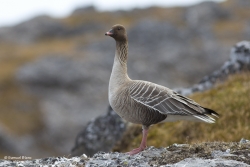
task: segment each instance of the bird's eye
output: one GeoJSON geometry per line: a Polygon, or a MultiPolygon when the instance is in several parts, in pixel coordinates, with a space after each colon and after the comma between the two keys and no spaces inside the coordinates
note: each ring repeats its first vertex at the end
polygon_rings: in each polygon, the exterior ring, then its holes
{"type": "Polygon", "coordinates": [[[119,30],[121,30],[120,26],[118,29],[119,30]]]}

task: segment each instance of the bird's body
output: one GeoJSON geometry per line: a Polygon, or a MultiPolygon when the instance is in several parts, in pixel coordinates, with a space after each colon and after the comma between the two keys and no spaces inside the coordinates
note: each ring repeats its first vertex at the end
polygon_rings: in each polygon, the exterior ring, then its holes
{"type": "Polygon", "coordinates": [[[124,85],[119,89],[117,91],[114,95],[110,96],[109,100],[110,102],[111,107],[116,111],[119,116],[128,121],[136,124],[140,124],[148,126],[158,123],[164,120],[167,116],[163,114],[162,114],[154,109],[147,106],[141,103],[130,97],[131,93],[131,87],[132,87],[138,83],[141,82],[143,83],[143,81],[134,81],[130,80],[124,85]],[[136,112],[134,112],[135,107],[136,108],[136,112]]]}
{"type": "Polygon", "coordinates": [[[147,137],[148,129],[150,125],[155,124],[162,122],[167,122],[181,120],[198,121],[210,123],[214,123],[214,119],[208,115],[219,116],[215,111],[205,108],[201,106],[197,103],[190,99],[181,95],[166,87],[149,82],[140,80],[131,80],[127,73],[128,42],[125,28],[120,25],[114,25],[110,31],[105,34],[113,37],[116,41],[116,48],[115,57],[109,84],[109,102],[114,111],[121,117],[126,120],[133,123],[138,124],[142,124],[143,130],[143,138],[140,147],[129,152],[131,155],[140,152],[146,148],[146,141],[147,137]]]}

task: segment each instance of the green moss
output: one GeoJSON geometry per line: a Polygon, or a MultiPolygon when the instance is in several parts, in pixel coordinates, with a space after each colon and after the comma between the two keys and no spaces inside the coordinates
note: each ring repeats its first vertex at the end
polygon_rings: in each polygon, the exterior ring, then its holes
{"type": "MultiPolygon", "coordinates": [[[[230,77],[223,83],[218,84],[215,88],[205,92],[195,94],[190,97],[200,104],[205,107],[210,108],[218,112],[221,116],[216,120],[218,121],[214,124],[199,123],[195,122],[181,121],[172,123],[168,123],[158,124],[151,127],[149,131],[148,138],[148,146],[152,145],[156,147],[165,147],[174,143],[191,143],[213,141],[222,141],[227,142],[238,141],[242,138],[250,139],[250,73],[248,72],[246,73],[238,74],[230,77]]],[[[123,151],[128,151],[134,148],[139,146],[141,139],[141,132],[136,136],[128,134],[123,140],[129,140],[127,141],[122,141],[116,146],[116,150],[123,151]],[[127,145],[120,144],[121,143],[130,143],[127,145]]],[[[141,127],[136,126],[130,127],[128,131],[130,131],[130,128],[136,129],[141,129],[141,127]]]]}

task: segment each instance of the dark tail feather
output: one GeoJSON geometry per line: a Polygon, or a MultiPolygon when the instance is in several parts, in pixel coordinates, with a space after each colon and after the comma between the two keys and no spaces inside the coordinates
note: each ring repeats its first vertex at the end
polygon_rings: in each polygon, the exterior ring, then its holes
{"type": "Polygon", "coordinates": [[[207,113],[207,114],[217,117],[221,116],[218,114],[218,113],[210,109],[206,108],[203,107],[207,113]]]}

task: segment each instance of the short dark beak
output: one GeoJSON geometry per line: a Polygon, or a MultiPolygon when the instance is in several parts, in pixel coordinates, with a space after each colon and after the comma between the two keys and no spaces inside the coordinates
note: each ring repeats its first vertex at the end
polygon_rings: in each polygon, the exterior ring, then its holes
{"type": "Polygon", "coordinates": [[[110,30],[104,34],[107,36],[112,36],[113,34],[113,29],[110,30]]]}

